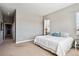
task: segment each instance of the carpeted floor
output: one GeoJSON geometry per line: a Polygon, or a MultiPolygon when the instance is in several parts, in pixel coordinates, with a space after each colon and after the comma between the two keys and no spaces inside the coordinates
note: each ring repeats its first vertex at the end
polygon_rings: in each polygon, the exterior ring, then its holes
{"type": "MultiPolygon", "coordinates": [[[[16,43],[11,40],[5,40],[3,44],[0,45],[0,56],[56,56],[54,54],[49,52],[50,51],[45,50],[34,44],[32,43],[34,42],[29,42],[18,44],[14,44],[16,43]]],[[[79,54],[79,50],[72,49],[65,55],[70,56],[76,56],[74,55],[78,56],[79,54]]]]}

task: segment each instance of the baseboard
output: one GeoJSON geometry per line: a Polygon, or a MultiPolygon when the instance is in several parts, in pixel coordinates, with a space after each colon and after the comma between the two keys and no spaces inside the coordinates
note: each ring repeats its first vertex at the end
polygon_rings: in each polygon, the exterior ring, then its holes
{"type": "Polygon", "coordinates": [[[33,41],[33,39],[31,40],[25,40],[16,42],[16,44],[22,43],[26,42],[33,41]]]}

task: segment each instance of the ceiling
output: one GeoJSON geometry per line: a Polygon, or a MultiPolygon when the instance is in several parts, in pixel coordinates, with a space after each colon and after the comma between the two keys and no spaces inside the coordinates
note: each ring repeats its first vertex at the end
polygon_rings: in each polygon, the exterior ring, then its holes
{"type": "Polygon", "coordinates": [[[23,8],[27,11],[24,11],[28,13],[32,14],[30,13],[42,16],[55,12],[63,8],[67,7],[71,5],[73,5],[73,3],[0,3],[0,6],[4,13],[6,14],[11,13],[16,9],[18,8],[22,8],[23,10],[23,8]]]}

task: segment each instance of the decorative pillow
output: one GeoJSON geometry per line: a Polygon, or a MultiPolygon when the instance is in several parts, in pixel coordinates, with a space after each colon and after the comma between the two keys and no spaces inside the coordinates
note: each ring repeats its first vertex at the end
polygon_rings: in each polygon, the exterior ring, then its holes
{"type": "Polygon", "coordinates": [[[69,33],[63,32],[56,32],[52,33],[52,36],[61,37],[69,37],[70,36],[69,33]]]}
{"type": "Polygon", "coordinates": [[[53,34],[52,32],[52,36],[61,37],[61,32],[54,32],[53,34]]]}

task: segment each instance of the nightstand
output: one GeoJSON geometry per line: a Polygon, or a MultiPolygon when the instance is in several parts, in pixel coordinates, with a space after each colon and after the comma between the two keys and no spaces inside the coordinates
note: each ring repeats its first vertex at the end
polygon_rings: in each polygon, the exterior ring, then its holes
{"type": "Polygon", "coordinates": [[[75,39],[75,49],[78,48],[79,48],[79,39],[75,39]]]}

